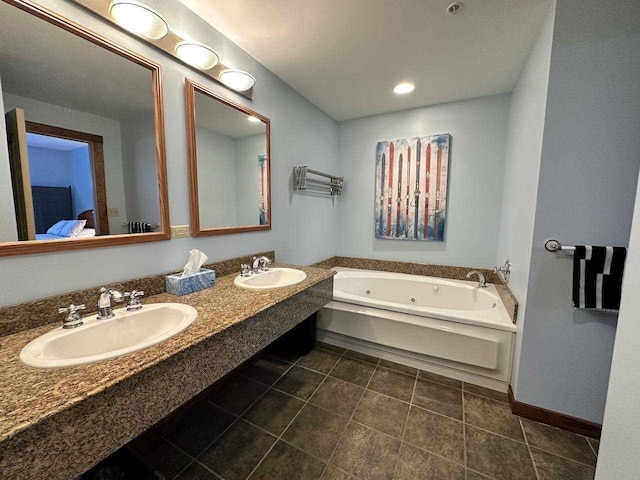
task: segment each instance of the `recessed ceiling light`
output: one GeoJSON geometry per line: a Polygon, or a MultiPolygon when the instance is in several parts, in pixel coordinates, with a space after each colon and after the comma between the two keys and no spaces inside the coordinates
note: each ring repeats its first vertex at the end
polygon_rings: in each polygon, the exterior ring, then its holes
{"type": "Polygon", "coordinates": [[[259,123],[262,121],[258,118],[254,116],[249,116],[248,119],[250,122],[259,123]]]}
{"type": "Polygon", "coordinates": [[[407,82],[403,82],[396,85],[393,90],[395,94],[403,95],[406,94],[410,93],[415,89],[415,85],[412,83],[407,82]]]}
{"type": "Polygon", "coordinates": [[[447,8],[447,13],[452,14],[456,14],[460,12],[463,7],[463,3],[461,2],[457,2],[450,4],[447,8]]]}
{"type": "Polygon", "coordinates": [[[255,82],[255,78],[248,73],[241,70],[233,69],[227,69],[221,73],[219,78],[222,83],[231,88],[237,91],[242,92],[247,90],[254,86],[255,82]]]}
{"type": "Polygon", "coordinates": [[[166,36],[169,32],[169,26],[165,19],[156,11],[144,4],[131,0],[116,0],[111,4],[110,13],[116,23],[125,29],[133,33],[152,40],[158,40],[166,36]]]}
{"type": "Polygon", "coordinates": [[[213,68],[219,61],[219,56],[214,50],[206,45],[197,42],[189,41],[182,41],[176,46],[175,51],[176,55],[183,61],[192,66],[206,70],[213,68]]]}

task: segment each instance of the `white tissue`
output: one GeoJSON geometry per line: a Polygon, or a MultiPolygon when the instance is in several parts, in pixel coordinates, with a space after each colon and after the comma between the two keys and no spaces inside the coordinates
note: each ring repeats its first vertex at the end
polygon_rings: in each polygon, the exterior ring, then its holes
{"type": "Polygon", "coordinates": [[[192,249],[189,253],[189,259],[184,268],[181,275],[183,277],[189,276],[199,272],[203,264],[208,260],[208,256],[202,252],[196,249],[192,249]]]}

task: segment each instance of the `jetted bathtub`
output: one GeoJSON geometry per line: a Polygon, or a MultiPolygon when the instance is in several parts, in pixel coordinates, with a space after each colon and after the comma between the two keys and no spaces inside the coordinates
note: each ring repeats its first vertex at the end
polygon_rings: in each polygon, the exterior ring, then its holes
{"type": "Polygon", "coordinates": [[[367,353],[415,367],[504,391],[508,387],[514,338],[516,329],[495,287],[489,283],[486,288],[479,288],[476,282],[335,267],[333,300],[320,311],[318,317],[318,338],[323,341],[367,353]]]}

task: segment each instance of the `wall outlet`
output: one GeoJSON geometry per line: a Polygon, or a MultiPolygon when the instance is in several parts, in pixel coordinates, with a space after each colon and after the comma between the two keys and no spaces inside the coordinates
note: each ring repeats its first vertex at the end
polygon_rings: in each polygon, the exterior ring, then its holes
{"type": "Polygon", "coordinates": [[[171,238],[184,238],[189,237],[190,232],[189,229],[189,225],[180,225],[176,226],[171,226],[171,238]]]}
{"type": "Polygon", "coordinates": [[[108,217],[112,218],[117,217],[119,217],[119,212],[118,208],[108,208],[107,211],[108,217]]]}

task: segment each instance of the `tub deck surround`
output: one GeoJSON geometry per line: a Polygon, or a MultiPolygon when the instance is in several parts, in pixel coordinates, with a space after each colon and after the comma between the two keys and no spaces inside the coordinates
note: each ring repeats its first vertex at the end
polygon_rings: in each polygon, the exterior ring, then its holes
{"type": "MultiPolygon", "coordinates": [[[[98,289],[103,286],[122,291],[143,290],[146,297],[165,293],[165,276],[180,272],[173,271],[145,277],[102,285],[98,285],[94,287],[35,300],[7,306],[0,306],[0,337],[13,334],[18,332],[61,321],[62,317],[57,313],[59,307],[64,307],[72,304],[85,304],[87,308],[83,313],[83,317],[97,311],[97,305],[98,289]]],[[[271,259],[275,260],[275,251],[270,251],[206,264],[203,268],[215,270],[218,278],[239,271],[241,263],[250,263],[253,256],[266,256],[271,259]]]]}
{"type": "Polygon", "coordinates": [[[333,267],[337,274],[334,280],[334,301],[400,312],[420,316],[515,332],[515,326],[508,314],[494,285],[489,284],[484,288],[478,288],[477,283],[465,280],[454,280],[388,272],[379,272],[341,267],[333,267]]]}
{"type": "Polygon", "coordinates": [[[334,256],[313,264],[314,267],[330,269],[335,267],[339,267],[386,272],[400,273],[457,280],[466,280],[467,273],[472,270],[478,270],[484,275],[487,282],[492,283],[498,292],[505,307],[512,321],[516,323],[518,303],[508,287],[494,271],[489,269],[416,263],[350,257],[334,256]]]}
{"type": "Polygon", "coordinates": [[[30,340],[50,330],[52,326],[48,325],[0,338],[0,479],[36,478],[61,479],[77,476],[155,423],[317,311],[331,299],[335,272],[311,267],[298,267],[308,275],[305,281],[293,286],[270,290],[244,290],[233,285],[235,274],[219,277],[216,287],[180,297],[164,293],[145,299],[146,303],[175,302],[193,305],[200,315],[187,330],[163,343],[118,359],[61,370],[41,370],[29,368],[21,364],[18,357],[20,351],[30,340]]]}

